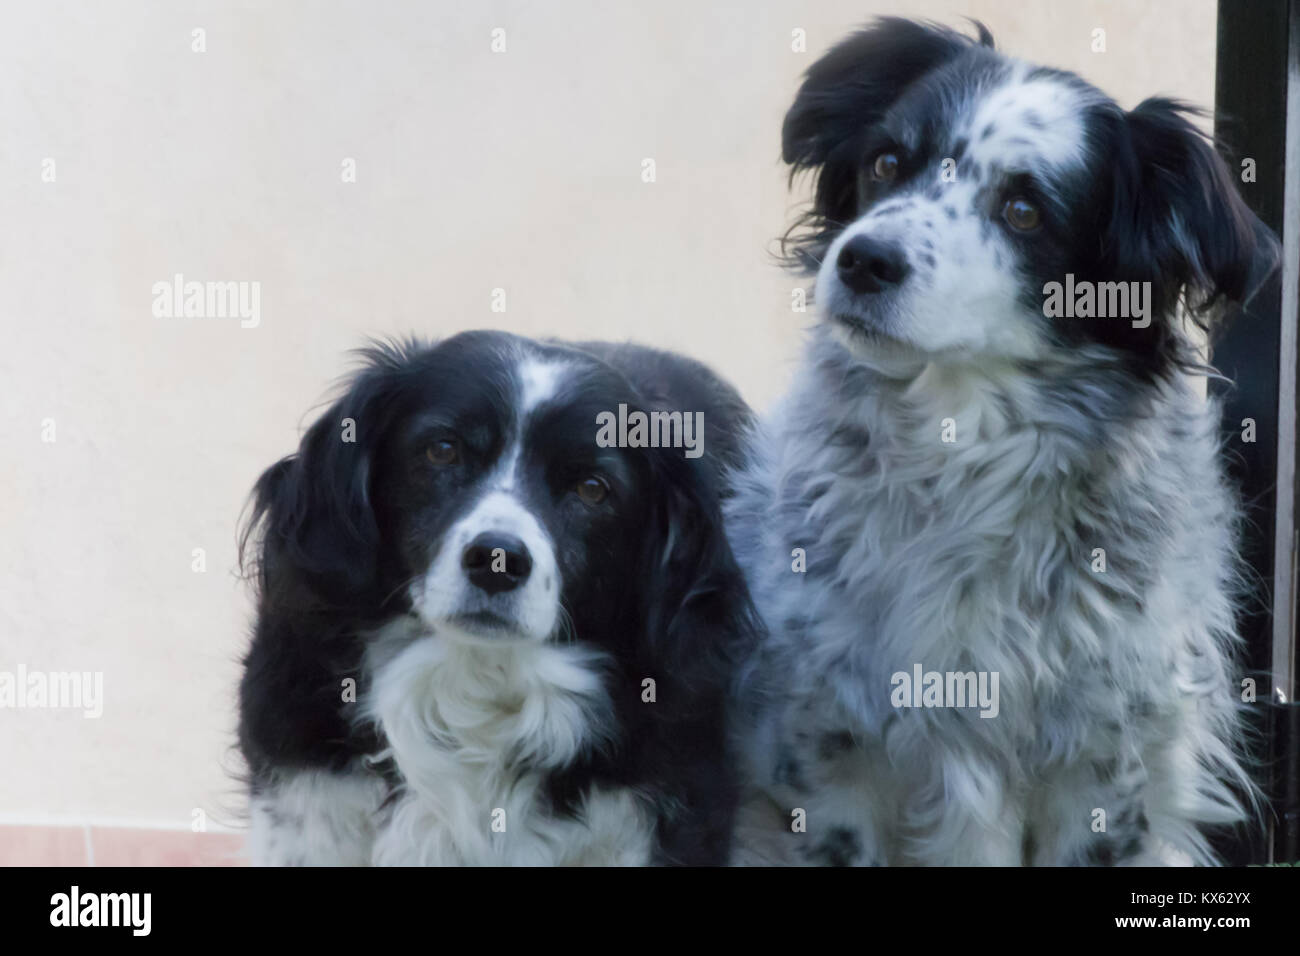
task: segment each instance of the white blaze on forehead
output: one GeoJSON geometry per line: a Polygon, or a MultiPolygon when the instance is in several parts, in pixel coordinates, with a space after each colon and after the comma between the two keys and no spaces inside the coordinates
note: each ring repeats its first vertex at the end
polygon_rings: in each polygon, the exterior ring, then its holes
{"type": "Polygon", "coordinates": [[[462,549],[477,535],[488,532],[497,532],[511,535],[520,539],[541,560],[551,552],[549,536],[533,513],[514,496],[499,491],[495,491],[488,494],[475,505],[470,512],[450,529],[448,537],[457,550],[462,549]]]}
{"type": "Polygon", "coordinates": [[[526,432],[528,416],[541,405],[556,396],[568,367],[567,363],[542,359],[528,355],[520,360],[515,371],[520,390],[516,428],[509,447],[505,451],[490,483],[494,487],[509,490],[515,486],[516,473],[526,432]]]}
{"type": "Polygon", "coordinates": [[[553,398],[558,390],[568,363],[553,361],[549,361],[534,357],[529,357],[522,360],[517,367],[516,372],[521,387],[520,406],[521,417],[525,416],[541,404],[553,398]]]}
{"type": "Polygon", "coordinates": [[[411,594],[417,613],[447,636],[474,636],[450,620],[470,610],[481,609],[486,601],[498,614],[511,619],[520,636],[539,641],[553,633],[559,617],[560,576],[553,542],[540,517],[531,509],[519,469],[530,414],[558,395],[564,376],[573,363],[520,354],[514,372],[518,387],[512,427],[502,454],[484,479],[479,499],[447,531],[424,577],[412,583],[411,594]],[[532,571],[517,589],[487,599],[473,586],[462,567],[464,551],[478,535],[494,532],[513,536],[521,541],[532,559],[532,571]]]}
{"type": "Polygon", "coordinates": [[[982,165],[997,164],[1003,168],[1030,169],[1045,165],[1058,167],[1081,162],[1084,156],[1085,134],[1081,112],[1087,98],[1083,91],[1049,74],[1029,79],[1026,68],[1017,68],[1006,81],[982,94],[975,104],[972,119],[966,133],[970,145],[968,155],[982,165]]]}

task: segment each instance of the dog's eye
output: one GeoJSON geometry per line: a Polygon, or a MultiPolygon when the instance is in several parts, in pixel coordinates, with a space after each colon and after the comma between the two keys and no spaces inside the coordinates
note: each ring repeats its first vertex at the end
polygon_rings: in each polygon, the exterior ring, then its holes
{"type": "Polygon", "coordinates": [[[459,447],[456,441],[448,439],[433,442],[427,447],[426,454],[428,460],[436,466],[445,466],[454,464],[460,459],[459,447]]]}
{"type": "Polygon", "coordinates": [[[893,180],[897,175],[900,163],[897,154],[886,152],[878,155],[872,166],[872,178],[877,181],[887,182],[893,180]]]}
{"type": "Polygon", "coordinates": [[[582,480],[575,486],[575,490],[579,497],[588,505],[598,505],[607,497],[609,490],[608,484],[602,479],[595,476],[591,476],[582,480]]]}
{"type": "Polygon", "coordinates": [[[1003,207],[1002,214],[1006,222],[1013,228],[1019,231],[1025,232],[1032,231],[1040,224],[1040,213],[1038,207],[1023,198],[1017,197],[1006,201],[1003,207]]]}

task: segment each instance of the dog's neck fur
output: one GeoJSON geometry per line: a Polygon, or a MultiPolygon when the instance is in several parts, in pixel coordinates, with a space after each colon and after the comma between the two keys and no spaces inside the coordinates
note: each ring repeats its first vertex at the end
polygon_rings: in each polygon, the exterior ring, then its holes
{"type": "MultiPolygon", "coordinates": [[[[815,334],[800,377],[755,439],[753,461],[736,478],[728,525],[764,618],[774,630],[763,672],[791,675],[782,692],[793,703],[755,734],[749,754],[760,777],[780,779],[786,734],[874,741],[865,753],[888,766],[879,800],[905,805],[934,783],[935,756],[921,742],[945,740],[982,760],[1002,786],[1113,758],[1118,747],[1183,710],[1190,695],[1202,702],[1190,745],[1208,765],[1235,766],[1225,750],[1233,710],[1220,685],[1233,622],[1229,557],[1234,549],[1231,500],[1218,467],[1215,405],[1198,396],[1187,381],[1117,382],[1124,370],[1082,352],[1055,357],[1070,368],[861,361],[823,328],[815,334]],[[946,712],[914,711],[900,722],[890,699],[891,675],[919,665],[929,672],[997,672],[1003,704],[997,720],[956,719],[946,712]],[[791,574],[791,548],[806,550],[806,574],[791,574]],[[803,712],[799,700],[820,702],[803,712]]],[[[1158,802],[1150,810],[1154,830],[1203,860],[1209,856],[1196,831],[1158,802]]],[[[1207,774],[1195,784],[1214,796],[1196,811],[1216,820],[1230,801],[1207,774]]],[[[997,820],[996,788],[970,806],[997,820]]]]}
{"type": "MultiPolygon", "coordinates": [[[[470,644],[427,633],[417,621],[405,618],[391,625],[372,642],[366,666],[373,676],[370,717],[381,725],[402,766],[433,748],[447,759],[503,775],[521,767],[552,769],[570,763],[583,749],[600,741],[592,737],[604,723],[608,705],[595,654],[580,647],[518,642],[496,646],[470,644]]],[[[440,778],[436,774],[429,784],[437,787],[440,778]]]]}
{"type": "MultiPolygon", "coordinates": [[[[810,646],[820,656],[854,660],[841,689],[856,712],[881,711],[882,695],[863,695],[864,685],[888,686],[888,674],[913,666],[1001,671],[1004,692],[1028,689],[1048,674],[1063,676],[1073,660],[1099,652],[1098,635],[1117,625],[1115,609],[1135,605],[1172,547],[1171,532],[1158,514],[1140,511],[1143,502],[1171,500],[1179,493],[1177,468],[1186,468],[1212,495],[1220,486],[1214,463],[1213,413],[1186,382],[1171,381],[1152,388],[1116,387],[1108,381],[1123,371],[1081,351],[1073,368],[955,365],[939,360],[866,364],[821,327],[814,336],[800,378],[773,416],[771,441],[759,443],[771,457],[758,469],[774,487],[781,511],[807,503],[807,521],[770,529],[769,534],[792,536],[780,553],[805,546],[811,574],[834,577],[840,590],[803,597],[789,611],[820,635],[810,646]],[[1112,573],[1077,576],[1066,573],[1066,566],[1087,567],[1093,550],[1106,547],[1112,573]],[[1052,623],[1065,581],[1079,589],[1059,628],[1052,623]],[[1130,529],[1132,540],[1093,540],[1098,530],[1130,529]]],[[[736,523],[741,552],[748,550],[743,525],[736,523]]]]}
{"type": "Polygon", "coordinates": [[[1008,436],[1037,432],[1066,463],[1077,465],[1093,453],[1116,424],[1157,415],[1156,405],[1172,402],[1182,404],[1194,395],[1184,382],[1172,381],[1153,389],[1136,390],[1123,381],[1130,373],[1102,348],[1080,348],[1067,358],[1055,353],[1034,364],[982,358],[886,354],[867,359],[854,355],[825,325],[815,328],[799,378],[786,405],[796,419],[801,405],[823,414],[828,407],[841,411],[843,419],[835,427],[869,426],[873,452],[934,463],[942,470],[958,468],[972,457],[960,453],[1008,436]]]}
{"type": "Polygon", "coordinates": [[[455,864],[537,864],[585,860],[644,862],[649,853],[649,831],[630,794],[594,790],[587,794],[579,818],[565,819],[555,813],[545,793],[546,775],[573,762],[587,749],[601,746],[613,720],[597,654],[580,646],[550,644],[470,645],[423,632],[419,623],[404,618],[373,637],[367,666],[372,676],[369,716],[382,730],[389,748],[379,759],[392,758],[403,774],[399,793],[376,843],[375,860],[382,863],[455,864]],[[627,824],[641,818],[642,826],[627,824]]]}

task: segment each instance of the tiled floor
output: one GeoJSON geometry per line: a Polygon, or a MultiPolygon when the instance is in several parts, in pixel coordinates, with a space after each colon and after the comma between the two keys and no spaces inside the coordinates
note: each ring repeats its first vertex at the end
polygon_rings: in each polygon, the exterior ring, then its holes
{"type": "Polygon", "coordinates": [[[94,826],[48,826],[0,825],[0,866],[239,866],[248,864],[243,852],[244,836],[230,833],[195,833],[190,831],[94,826]]]}

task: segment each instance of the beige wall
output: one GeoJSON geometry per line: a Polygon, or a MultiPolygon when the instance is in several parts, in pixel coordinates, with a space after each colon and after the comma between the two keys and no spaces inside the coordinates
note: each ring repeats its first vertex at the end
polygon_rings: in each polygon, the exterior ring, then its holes
{"type": "Polygon", "coordinates": [[[235,573],[235,524],[249,486],[261,468],[293,448],[307,413],[348,365],[343,353],[369,334],[416,332],[433,337],[474,326],[533,334],[629,338],[685,350],[715,364],[761,406],[782,389],[806,318],[790,312],[790,279],[767,258],[791,208],[779,159],[779,125],[800,74],[819,51],[876,11],[912,14],[959,26],[962,15],[984,19],[1006,51],[1079,71],[1127,105],[1160,91],[1209,105],[1213,95],[1214,0],[905,2],[355,2],[67,3],[27,0],[8,4],[0,44],[0,294],[5,335],[0,354],[0,669],[103,671],[105,704],[99,721],[66,712],[0,710],[0,821],[92,820],[186,827],[199,807],[217,824],[235,819],[232,693],[248,624],[249,604],[235,573]],[[262,323],[153,317],[151,286],[180,272],[190,279],[260,281],[262,323]],[[507,53],[489,52],[491,28],[507,30],[507,53]],[[809,52],[790,52],[792,29],[807,30],[809,52]],[[492,288],[507,289],[507,313],[489,310],[492,288]],[[640,181],[642,158],[657,161],[657,183],[640,181]],[[343,158],[356,158],[357,182],[340,182],[343,158]],[[206,28],[207,53],[190,51],[194,27],[206,28]],[[1106,29],[1106,53],[1090,52],[1095,27],[1106,29]],[[191,570],[194,548],[206,549],[206,573],[191,570]],[[44,159],[55,160],[55,182],[41,181],[44,159]],[[44,420],[54,419],[56,441],[42,442],[44,420]]]}

